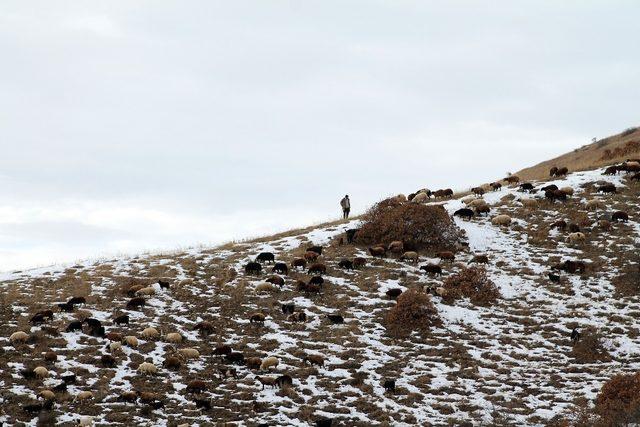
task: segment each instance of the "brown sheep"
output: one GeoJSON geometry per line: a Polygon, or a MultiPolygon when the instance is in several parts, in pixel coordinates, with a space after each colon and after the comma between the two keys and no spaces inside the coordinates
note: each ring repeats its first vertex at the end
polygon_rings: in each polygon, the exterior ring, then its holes
{"type": "Polygon", "coordinates": [[[629,216],[626,212],[622,211],[617,211],[612,214],[612,219],[610,219],[614,222],[628,222],[629,218],[629,216]]]}
{"type": "Polygon", "coordinates": [[[248,369],[259,370],[262,363],[262,359],[258,357],[250,357],[245,359],[245,365],[246,365],[248,369]]]}
{"type": "Polygon", "coordinates": [[[512,175],[505,178],[504,177],[504,181],[510,184],[518,183],[520,180],[520,178],[519,177],[515,175],[512,175]]]}
{"type": "Polygon", "coordinates": [[[303,360],[303,364],[310,363],[308,364],[312,366],[315,365],[322,367],[323,367],[325,361],[323,356],[319,355],[312,354],[308,354],[301,360],[303,360]]]}
{"type": "Polygon", "coordinates": [[[470,262],[471,263],[479,263],[486,264],[490,261],[489,260],[487,255],[475,255],[470,262]]]}
{"type": "Polygon", "coordinates": [[[307,261],[303,258],[297,258],[293,260],[291,264],[292,268],[297,268],[302,267],[300,268],[305,269],[307,264],[307,261]]]}
{"type": "Polygon", "coordinates": [[[442,251],[437,253],[437,257],[444,261],[451,261],[455,260],[455,255],[453,252],[449,251],[442,251]]]}
{"type": "Polygon", "coordinates": [[[253,313],[250,317],[250,323],[264,323],[266,319],[266,317],[263,313],[255,312],[257,313],[253,313]]]}
{"type": "Polygon", "coordinates": [[[353,267],[357,269],[364,267],[366,264],[367,263],[366,258],[360,257],[355,257],[353,260],[353,267]]]}
{"type": "Polygon", "coordinates": [[[319,256],[319,254],[313,251],[306,251],[304,255],[304,259],[308,262],[315,262],[319,256]]]}
{"type": "Polygon", "coordinates": [[[581,244],[585,242],[586,241],[586,237],[584,233],[580,232],[576,232],[569,234],[567,237],[567,242],[571,243],[572,244],[581,244]]]}
{"type": "Polygon", "coordinates": [[[271,356],[262,360],[262,362],[260,366],[260,370],[262,371],[277,367],[279,363],[279,359],[273,356],[271,356]]]}
{"type": "Polygon", "coordinates": [[[327,270],[326,266],[322,263],[314,263],[309,267],[308,272],[310,274],[326,274],[327,270]]]}
{"type": "Polygon", "coordinates": [[[206,383],[204,381],[200,380],[192,380],[187,384],[186,391],[188,393],[201,393],[205,391],[206,391],[207,387],[206,383]]]}
{"type": "Polygon", "coordinates": [[[392,241],[388,246],[388,251],[394,254],[402,254],[404,250],[404,245],[402,241],[392,241]]]}
{"type": "Polygon", "coordinates": [[[386,249],[382,246],[377,246],[373,247],[369,247],[368,249],[372,257],[384,257],[386,253],[386,249]]]}
{"type": "Polygon", "coordinates": [[[425,271],[425,273],[437,275],[441,275],[442,273],[442,267],[436,264],[428,264],[426,265],[420,266],[420,268],[418,269],[425,271]]]}
{"type": "Polygon", "coordinates": [[[262,384],[262,388],[264,391],[265,386],[275,387],[277,386],[277,382],[275,377],[271,377],[257,376],[256,379],[262,384]]]}
{"type": "Polygon", "coordinates": [[[173,356],[168,356],[164,359],[163,364],[163,366],[168,369],[177,370],[181,367],[182,363],[182,362],[179,357],[173,356]]]}

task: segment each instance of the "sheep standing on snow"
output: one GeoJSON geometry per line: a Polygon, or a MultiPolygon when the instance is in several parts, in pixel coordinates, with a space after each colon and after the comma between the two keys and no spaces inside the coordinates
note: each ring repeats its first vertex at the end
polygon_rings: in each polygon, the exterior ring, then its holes
{"type": "Polygon", "coordinates": [[[166,335],[166,341],[170,343],[177,344],[181,343],[183,340],[183,338],[181,334],[179,333],[173,332],[175,333],[170,333],[166,335]]]}
{"type": "Polygon", "coordinates": [[[138,339],[134,336],[125,336],[123,340],[126,345],[130,347],[138,347],[139,343],[138,339]]]}
{"type": "Polygon", "coordinates": [[[586,241],[586,237],[584,233],[580,232],[573,232],[575,233],[570,233],[567,237],[567,241],[571,244],[581,244],[585,242],[586,241]]]}
{"type": "Polygon", "coordinates": [[[157,367],[153,364],[148,362],[144,362],[139,365],[137,369],[140,373],[145,374],[155,374],[158,372],[157,367]]]}
{"type": "Polygon", "coordinates": [[[78,401],[85,401],[93,398],[94,396],[94,394],[90,391],[82,391],[76,395],[75,399],[78,401]]]}
{"type": "Polygon", "coordinates": [[[263,360],[260,366],[260,370],[265,371],[263,370],[268,370],[273,367],[277,367],[279,363],[279,362],[278,358],[271,356],[272,357],[268,357],[263,360]]]}
{"type": "Polygon", "coordinates": [[[417,194],[411,199],[411,202],[416,203],[423,203],[429,200],[429,196],[425,193],[423,192],[421,192],[417,194]]]}
{"type": "Polygon", "coordinates": [[[414,263],[417,263],[419,259],[419,256],[417,252],[413,251],[406,251],[408,252],[404,252],[400,258],[400,260],[406,260],[410,261],[414,263]]]}
{"type": "Polygon", "coordinates": [[[270,293],[277,292],[280,290],[273,285],[273,284],[267,282],[265,283],[260,283],[260,284],[256,286],[256,292],[259,293],[270,293]]]}
{"type": "Polygon", "coordinates": [[[195,359],[200,357],[200,354],[198,350],[193,348],[184,348],[179,350],[178,349],[178,353],[186,359],[195,359]]]}
{"type": "Polygon", "coordinates": [[[35,368],[34,367],[33,371],[36,376],[41,379],[48,377],[49,373],[47,369],[46,368],[42,366],[39,366],[35,368]]]}
{"type": "Polygon", "coordinates": [[[602,202],[596,199],[593,199],[586,202],[586,209],[590,211],[593,211],[604,208],[604,206],[602,202]]]}
{"type": "Polygon", "coordinates": [[[502,215],[498,215],[491,219],[491,221],[493,225],[502,226],[508,226],[510,225],[512,220],[510,216],[505,214],[500,214],[502,215]]]}
{"type": "Polygon", "coordinates": [[[144,329],[141,333],[142,337],[143,337],[148,340],[157,339],[160,335],[160,334],[157,329],[156,329],[152,327],[149,327],[144,329]]]}
{"type": "Polygon", "coordinates": [[[135,292],[136,295],[141,296],[148,296],[156,294],[156,290],[154,287],[150,286],[149,287],[145,287],[140,289],[135,292]]]}

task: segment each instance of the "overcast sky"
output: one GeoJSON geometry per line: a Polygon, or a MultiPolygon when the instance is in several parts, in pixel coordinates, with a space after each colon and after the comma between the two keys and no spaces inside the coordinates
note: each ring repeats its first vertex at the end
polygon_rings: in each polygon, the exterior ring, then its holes
{"type": "Polygon", "coordinates": [[[639,123],[640,79],[640,2],[586,1],[297,1],[46,1],[2,0],[0,14],[0,271],[115,254],[207,244],[263,234],[338,217],[340,197],[350,193],[356,213],[387,195],[423,188],[462,188],[493,179],[639,123]]]}

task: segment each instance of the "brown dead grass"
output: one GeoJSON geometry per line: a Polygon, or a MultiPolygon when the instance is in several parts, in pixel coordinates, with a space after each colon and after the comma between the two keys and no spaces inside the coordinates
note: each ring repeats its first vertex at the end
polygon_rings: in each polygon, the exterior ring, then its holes
{"type": "Polygon", "coordinates": [[[483,306],[492,305],[501,296],[495,284],[488,278],[485,268],[480,267],[463,268],[461,271],[447,278],[443,284],[447,294],[443,298],[444,302],[450,304],[456,300],[466,297],[470,299],[473,304],[483,306]]]}
{"type": "Polygon", "coordinates": [[[579,363],[594,363],[600,361],[607,361],[611,359],[609,354],[602,344],[603,338],[601,332],[593,327],[587,327],[581,332],[581,336],[578,342],[573,347],[571,353],[579,363]]]}
{"type": "Polygon", "coordinates": [[[390,335],[397,337],[407,336],[414,331],[424,332],[429,330],[431,326],[440,324],[440,320],[438,315],[437,310],[433,304],[429,295],[421,291],[411,289],[404,292],[398,297],[396,305],[389,311],[385,317],[385,325],[390,335]]]}

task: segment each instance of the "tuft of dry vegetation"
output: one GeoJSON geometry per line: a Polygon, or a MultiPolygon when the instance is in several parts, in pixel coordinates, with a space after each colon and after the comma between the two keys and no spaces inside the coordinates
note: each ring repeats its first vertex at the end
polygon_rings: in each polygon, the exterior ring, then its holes
{"type": "Polygon", "coordinates": [[[470,299],[473,304],[481,306],[488,306],[494,304],[496,300],[500,297],[499,291],[494,283],[488,278],[486,270],[481,267],[463,268],[461,271],[447,278],[444,282],[443,286],[447,294],[443,297],[443,301],[449,304],[456,300],[466,297],[470,299]]]}
{"type": "Polygon", "coordinates": [[[607,361],[611,359],[610,355],[603,345],[603,338],[601,332],[593,327],[587,327],[581,332],[581,336],[577,343],[574,344],[571,353],[576,360],[580,363],[592,363],[600,361],[607,361]]]}
{"type": "Polygon", "coordinates": [[[438,251],[453,250],[461,237],[461,230],[457,227],[443,207],[439,205],[430,205],[402,202],[395,199],[386,199],[374,205],[363,217],[363,224],[356,236],[356,242],[367,245],[383,244],[387,245],[394,241],[402,241],[406,250],[419,250],[438,251]]]}
{"type": "Polygon", "coordinates": [[[628,269],[612,280],[612,284],[615,286],[617,293],[625,297],[632,297],[640,294],[640,265],[636,265],[631,268],[626,268],[628,269]]]}
{"type": "Polygon", "coordinates": [[[440,319],[436,308],[432,302],[430,296],[424,292],[413,289],[404,292],[398,297],[396,305],[388,312],[385,318],[385,325],[389,333],[393,336],[398,337],[407,336],[415,331],[422,332],[426,332],[433,326],[440,324],[440,319]]]}
{"type": "Polygon", "coordinates": [[[595,411],[601,418],[600,425],[608,425],[612,426],[634,424],[640,422],[640,372],[634,374],[620,375],[616,375],[604,384],[596,399],[595,411]]]}

